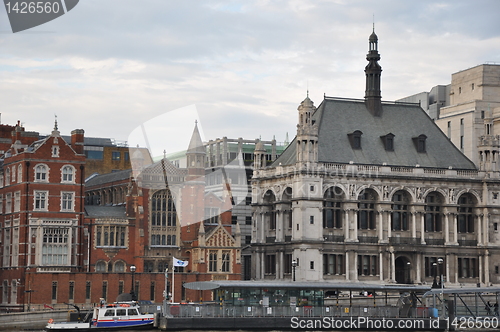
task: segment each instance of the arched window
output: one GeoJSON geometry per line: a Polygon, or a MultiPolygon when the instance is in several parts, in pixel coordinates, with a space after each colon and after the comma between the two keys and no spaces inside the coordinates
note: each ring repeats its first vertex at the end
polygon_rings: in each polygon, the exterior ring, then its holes
{"type": "Polygon", "coordinates": [[[438,192],[433,192],[426,196],[425,203],[426,203],[425,208],[425,232],[442,232],[442,197],[438,192]]]}
{"type": "Polygon", "coordinates": [[[264,199],[264,203],[266,206],[266,211],[265,215],[266,217],[267,229],[269,230],[273,230],[273,232],[276,228],[276,198],[273,192],[269,190],[265,194],[264,199]]]}
{"type": "Polygon", "coordinates": [[[39,164],[35,166],[35,181],[43,182],[48,181],[48,177],[47,173],[48,169],[46,165],[40,164],[39,164]]]}
{"type": "Polygon", "coordinates": [[[282,211],[284,220],[283,221],[283,226],[286,230],[286,228],[291,229],[293,224],[292,215],[292,188],[288,187],[283,191],[282,202],[283,209],[282,211]]]}
{"type": "Polygon", "coordinates": [[[474,233],[474,217],[473,210],[475,206],[475,200],[472,194],[463,194],[458,201],[458,233],[474,233]]]}
{"type": "Polygon", "coordinates": [[[118,261],[114,264],[114,272],[121,273],[125,272],[125,264],[122,260],[118,261]]]}
{"type": "Polygon", "coordinates": [[[62,167],[62,182],[74,182],[74,176],[75,170],[73,166],[67,165],[62,167]]]}
{"type": "Polygon", "coordinates": [[[22,181],[22,175],[23,169],[21,163],[19,166],[18,164],[18,168],[17,173],[18,171],[17,179],[18,183],[21,183],[22,181]]]}
{"type": "Polygon", "coordinates": [[[324,195],[323,210],[323,228],[342,228],[342,203],[344,196],[342,189],[338,187],[331,187],[326,191],[324,195]]]}
{"type": "Polygon", "coordinates": [[[377,196],[376,192],[371,189],[365,189],[358,197],[358,229],[376,229],[376,218],[375,203],[377,200],[377,196]]]}
{"type": "Polygon", "coordinates": [[[5,171],[5,184],[6,186],[10,185],[11,179],[10,172],[10,168],[6,168],[5,171]]]}
{"type": "Polygon", "coordinates": [[[409,209],[408,205],[410,200],[407,192],[401,190],[396,192],[393,196],[392,200],[393,204],[392,205],[391,224],[392,230],[397,231],[404,231],[409,229],[409,209]]]}

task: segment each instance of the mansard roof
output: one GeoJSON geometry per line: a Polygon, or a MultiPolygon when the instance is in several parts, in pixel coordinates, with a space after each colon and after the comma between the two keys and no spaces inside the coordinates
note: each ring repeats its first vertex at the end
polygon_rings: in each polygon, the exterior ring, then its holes
{"type": "Polygon", "coordinates": [[[85,184],[86,187],[90,187],[94,186],[101,185],[108,183],[114,183],[116,182],[125,180],[130,179],[132,172],[133,171],[129,169],[127,170],[123,170],[95,176],[89,179],[85,184]]]}
{"type": "MultiPolygon", "coordinates": [[[[422,109],[418,104],[382,102],[383,111],[381,116],[374,116],[367,110],[364,100],[345,99],[326,97],[313,115],[312,120],[319,126],[318,139],[318,161],[326,163],[349,163],[369,165],[408,166],[416,166],[437,168],[476,169],[475,165],[458,150],[422,109]],[[361,132],[361,149],[354,149],[350,143],[348,134],[353,134],[356,130],[361,132]],[[387,151],[380,137],[390,133],[394,135],[393,151],[387,151]],[[425,152],[419,152],[415,145],[415,138],[425,137],[425,152]]],[[[296,163],[296,139],[294,139],[280,157],[272,165],[290,165],[296,163]]]]}

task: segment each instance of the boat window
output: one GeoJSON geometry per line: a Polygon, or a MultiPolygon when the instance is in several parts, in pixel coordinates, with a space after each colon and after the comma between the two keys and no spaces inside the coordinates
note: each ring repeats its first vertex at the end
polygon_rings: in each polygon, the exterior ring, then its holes
{"type": "Polygon", "coordinates": [[[114,316],[114,311],[116,310],[112,309],[108,309],[108,311],[107,309],[104,316],[114,316]]]}
{"type": "Polygon", "coordinates": [[[138,315],[137,309],[128,309],[128,315],[131,316],[138,315]]]}
{"type": "Polygon", "coordinates": [[[126,316],[126,309],[117,309],[116,312],[116,316],[126,316]]]}

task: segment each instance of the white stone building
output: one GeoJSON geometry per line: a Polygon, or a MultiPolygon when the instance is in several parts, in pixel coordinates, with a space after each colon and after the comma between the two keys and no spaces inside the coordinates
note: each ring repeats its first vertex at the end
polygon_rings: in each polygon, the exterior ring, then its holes
{"type": "Polygon", "coordinates": [[[499,282],[500,242],[498,227],[500,220],[500,180],[498,172],[478,170],[472,161],[462,154],[417,104],[381,102],[380,83],[381,71],[377,37],[374,32],[369,39],[368,64],[366,68],[366,91],[364,100],[325,97],[317,109],[308,96],[298,107],[297,135],[280,157],[270,166],[265,166],[263,154],[255,148],[255,169],[252,181],[252,204],[254,209],[252,231],[252,278],[306,281],[330,280],[355,282],[428,284],[435,283],[437,275],[444,274],[446,286],[480,283],[486,285],[499,282]]]}

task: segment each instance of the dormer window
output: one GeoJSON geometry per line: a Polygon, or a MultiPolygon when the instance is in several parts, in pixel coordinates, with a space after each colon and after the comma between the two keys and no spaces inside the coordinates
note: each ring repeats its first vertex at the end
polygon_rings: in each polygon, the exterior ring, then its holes
{"type": "Polygon", "coordinates": [[[412,139],[416,149],[418,153],[426,153],[426,140],[427,136],[423,134],[422,134],[417,137],[413,137],[412,139]]]}
{"type": "Polygon", "coordinates": [[[385,150],[388,151],[394,151],[394,139],[395,135],[391,133],[388,134],[380,137],[384,145],[385,150]]]}
{"type": "Polygon", "coordinates": [[[52,146],[52,157],[59,157],[59,146],[52,146]]]}
{"type": "Polygon", "coordinates": [[[348,138],[351,145],[352,149],[361,149],[361,135],[363,134],[361,131],[357,130],[352,133],[348,134],[348,138]]]}

